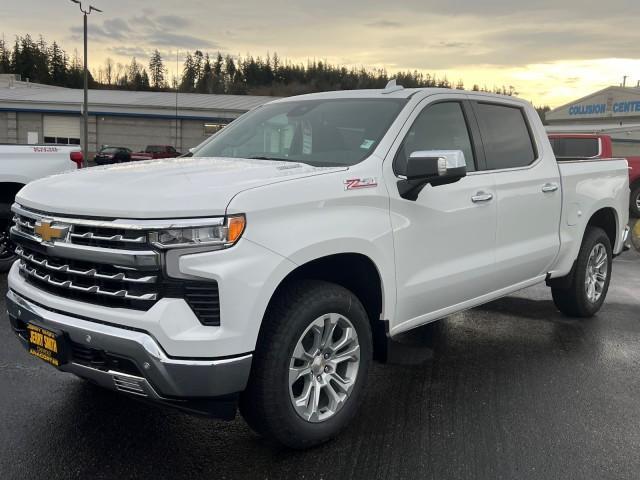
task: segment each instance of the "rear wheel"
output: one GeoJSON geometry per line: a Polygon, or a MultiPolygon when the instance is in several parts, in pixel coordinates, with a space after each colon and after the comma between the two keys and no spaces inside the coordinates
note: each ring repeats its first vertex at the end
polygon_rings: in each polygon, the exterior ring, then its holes
{"type": "Polygon", "coordinates": [[[16,259],[15,251],[15,247],[10,239],[9,231],[12,223],[12,212],[9,204],[0,204],[0,272],[4,272],[8,271],[13,263],[16,259]]]}
{"type": "Polygon", "coordinates": [[[367,314],[357,297],[341,286],[321,281],[303,281],[289,287],[276,299],[267,313],[255,353],[251,376],[247,390],[240,397],[240,410],[249,425],[256,431],[292,448],[308,448],[329,440],[345,427],[354,415],[361,400],[372,355],[372,337],[367,314]]]}
{"type": "Polygon", "coordinates": [[[637,218],[640,218],[640,184],[639,184],[632,188],[630,199],[630,210],[632,215],[637,218]]]}
{"type": "Polygon", "coordinates": [[[595,227],[588,227],[584,237],[578,257],[573,278],[568,288],[552,288],[552,294],[555,305],[563,314],[574,317],[589,317],[598,312],[605,300],[608,290],[611,276],[612,264],[612,249],[609,238],[602,229],[595,227]]]}

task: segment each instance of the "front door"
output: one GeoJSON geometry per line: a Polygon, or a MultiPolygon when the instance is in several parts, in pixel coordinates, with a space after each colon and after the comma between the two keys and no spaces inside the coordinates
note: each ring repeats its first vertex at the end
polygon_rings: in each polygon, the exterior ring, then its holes
{"type": "Polygon", "coordinates": [[[396,266],[397,302],[395,318],[391,322],[392,333],[404,330],[438,318],[457,306],[495,290],[491,275],[494,264],[496,221],[497,214],[494,179],[492,174],[475,175],[482,153],[475,142],[478,132],[474,117],[466,98],[460,95],[458,100],[442,95],[428,97],[413,113],[385,162],[384,173],[390,196],[390,212],[393,228],[396,266]],[[399,171],[399,162],[405,162],[412,152],[427,150],[460,150],[464,153],[469,175],[455,183],[438,186],[426,185],[415,200],[408,200],[400,196],[396,186],[398,179],[393,170],[399,171]]]}

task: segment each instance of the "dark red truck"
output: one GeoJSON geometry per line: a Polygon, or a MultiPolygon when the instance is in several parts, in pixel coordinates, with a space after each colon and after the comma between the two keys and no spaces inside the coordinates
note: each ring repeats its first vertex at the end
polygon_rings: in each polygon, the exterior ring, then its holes
{"type": "Polygon", "coordinates": [[[173,158],[182,155],[173,146],[169,145],[148,145],[142,153],[150,155],[150,158],[156,159],[163,158],[173,158]]]}
{"type": "MultiPolygon", "coordinates": [[[[558,161],[582,159],[605,159],[621,156],[614,153],[614,141],[609,135],[599,134],[549,134],[549,138],[556,157],[558,161]]],[[[629,183],[631,192],[630,201],[630,211],[636,217],[640,218],[640,156],[624,156],[622,157],[627,159],[629,167],[629,183]]]]}

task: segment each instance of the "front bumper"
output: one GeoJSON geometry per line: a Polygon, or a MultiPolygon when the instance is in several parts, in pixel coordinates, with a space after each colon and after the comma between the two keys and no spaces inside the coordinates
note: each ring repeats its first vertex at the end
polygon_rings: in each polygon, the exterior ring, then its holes
{"type": "Polygon", "coordinates": [[[232,418],[235,413],[235,394],[245,389],[249,376],[252,358],[251,354],[230,358],[194,359],[169,357],[150,334],[140,330],[115,326],[50,310],[10,290],[7,294],[7,310],[14,331],[23,345],[27,346],[25,331],[26,323],[31,322],[45,328],[65,332],[71,346],[71,358],[69,362],[61,366],[60,370],[73,373],[111,390],[177,407],[182,409],[224,418],[232,418]]]}

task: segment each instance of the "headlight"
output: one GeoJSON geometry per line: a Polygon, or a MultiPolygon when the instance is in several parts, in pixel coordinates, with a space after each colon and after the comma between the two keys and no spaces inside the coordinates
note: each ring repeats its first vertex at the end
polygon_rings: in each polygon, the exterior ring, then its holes
{"type": "Polygon", "coordinates": [[[187,247],[202,246],[216,246],[220,248],[226,248],[235,244],[241,236],[245,228],[246,221],[244,215],[234,215],[212,222],[203,222],[199,225],[196,224],[185,226],[180,225],[175,228],[170,228],[159,230],[149,233],[149,240],[155,246],[163,249],[187,247]]]}

